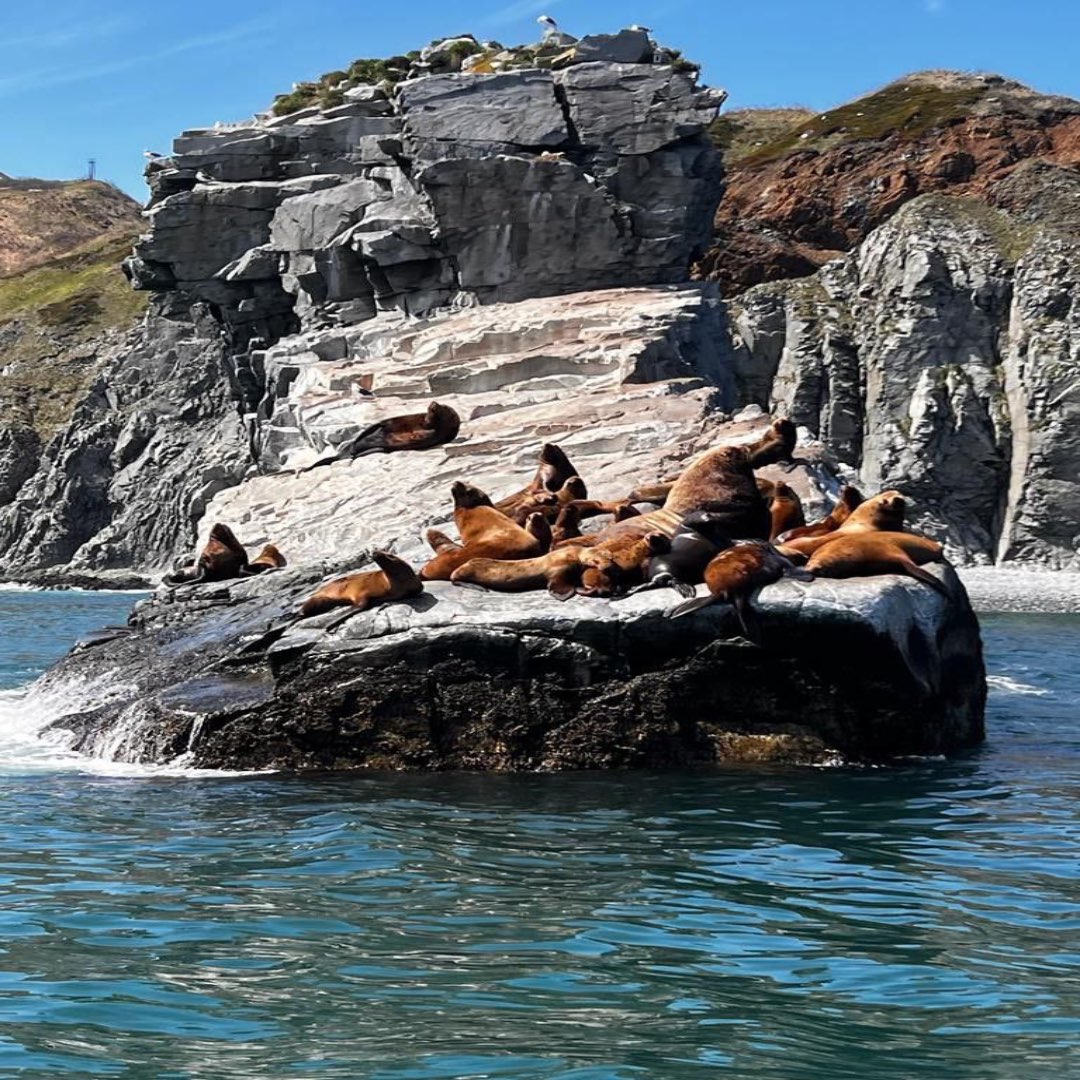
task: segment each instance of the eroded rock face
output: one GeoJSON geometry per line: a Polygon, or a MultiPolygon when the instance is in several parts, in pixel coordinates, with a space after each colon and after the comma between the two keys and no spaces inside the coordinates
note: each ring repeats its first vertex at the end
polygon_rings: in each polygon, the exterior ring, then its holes
{"type": "Polygon", "coordinates": [[[226,350],[215,324],[205,310],[157,308],[140,328],[108,344],[100,375],[78,404],[70,424],[10,473],[11,501],[0,500],[0,579],[56,581],[47,571],[64,566],[67,580],[86,580],[89,573],[161,565],[188,548],[194,527],[210,499],[224,487],[238,483],[246,467],[244,448],[237,436],[235,410],[221,364],[226,350]]]}
{"type": "Polygon", "coordinates": [[[786,413],[821,439],[829,452],[870,490],[895,486],[916,500],[919,525],[947,542],[956,559],[980,562],[1011,560],[1064,568],[1080,567],[1080,453],[1074,433],[1080,351],[1074,295],[1080,249],[1055,211],[1070,190],[1080,197],[1080,182],[1072,171],[1042,168],[1019,192],[1014,174],[1011,193],[1029,220],[993,209],[978,200],[925,196],[912,202],[845,259],[828,265],[810,280],[757,286],[731,305],[733,361],[741,398],[786,413]]]}
{"type": "Polygon", "coordinates": [[[486,303],[615,286],[682,281],[708,239],[710,219],[723,188],[720,157],[705,134],[724,95],[697,87],[692,77],[650,60],[646,63],[581,63],[562,71],[531,69],[434,75],[402,82],[390,96],[375,88],[339,107],[255,121],[248,127],[189,132],[176,141],[174,157],[151,166],[151,229],[128,264],[131,276],[142,288],[177,289],[215,306],[238,345],[255,336],[277,341],[293,311],[302,329],[362,321],[386,310],[421,315],[463,296],[486,303]]]}
{"type": "Polygon", "coordinates": [[[526,770],[677,767],[728,761],[888,760],[900,755],[945,753],[982,741],[985,686],[977,624],[955,574],[937,571],[955,593],[951,603],[921,584],[897,577],[770,586],[760,594],[765,649],[738,639],[732,610],[720,605],[676,621],[664,617],[676,595],[664,589],[615,602],[578,598],[562,603],[543,595],[480,594],[438,582],[414,600],[359,614],[329,632],[325,615],[296,625],[265,652],[257,639],[317,584],[322,567],[190,591],[184,600],[163,594],[137,608],[132,635],[76,651],[37,690],[44,695],[76,678],[107,699],[98,709],[58,720],[80,750],[127,761],[181,762],[202,767],[333,769],[345,768],[526,770]]]}

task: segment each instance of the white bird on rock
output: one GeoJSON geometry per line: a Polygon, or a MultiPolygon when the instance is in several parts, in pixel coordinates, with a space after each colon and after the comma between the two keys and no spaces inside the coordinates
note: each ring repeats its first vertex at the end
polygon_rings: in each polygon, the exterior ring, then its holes
{"type": "Polygon", "coordinates": [[[629,26],[630,31],[641,32],[648,34],[652,33],[652,29],[636,24],[629,26]]]}
{"type": "Polygon", "coordinates": [[[147,160],[153,160],[160,159],[163,155],[157,152],[150,150],[144,150],[143,155],[147,160]]]}
{"type": "Polygon", "coordinates": [[[536,21],[545,28],[543,38],[544,44],[548,45],[553,44],[562,46],[576,44],[577,38],[562,32],[553,18],[548,15],[541,15],[536,21]]]}

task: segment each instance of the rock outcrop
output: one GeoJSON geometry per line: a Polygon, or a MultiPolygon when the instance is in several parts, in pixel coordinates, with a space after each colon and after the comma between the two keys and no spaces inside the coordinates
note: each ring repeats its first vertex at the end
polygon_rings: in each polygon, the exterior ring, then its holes
{"type": "Polygon", "coordinates": [[[120,760],[231,768],[528,770],[679,767],[727,762],[887,761],[903,755],[944,754],[982,741],[985,688],[977,623],[956,576],[944,568],[937,573],[957,592],[951,604],[923,584],[893,577],[850,582],[780,583],[763,590],[760,600],[765,649],[743,642],[729,606],[712,607],[677,622],[664,617],[676,594],[663,589],[616,602],[577,598],[561,604],[545,595],[480,594],[438,582],[414,600],[359,614],[332,631],[324,615],[298,624],[265,651],[258,639],[314,587],[327,566],[276,574],[218,589],[208,585],[183,601],[163,594],[138,606],[130,635],[96,635],[44,679],[39,694],[79,683],[105,703],[56,720],[78,750],[120,760]]]}
{"type": "Polygon", "coordinates": [[[740,397],[783,412],[821,438],[829,454],[871,489],[895,486],[917,500],[921,526],[945,541],[960,561],[1029,563],[1059,569],[1080,569],[1080,447],[1074,432],[1080,401],[1080,314],[1074,294],[1080,269],[1080,245],[1058,208],[1080,200],[1080,172],[1046,165],[1016,171],[1008,180],[1013,212],[995,210],[979,200],[926,195],[909,204],[845,259],[830,264],[811,279],[758,286],[731,303],[733,363],[739,379],[740,397]]]}

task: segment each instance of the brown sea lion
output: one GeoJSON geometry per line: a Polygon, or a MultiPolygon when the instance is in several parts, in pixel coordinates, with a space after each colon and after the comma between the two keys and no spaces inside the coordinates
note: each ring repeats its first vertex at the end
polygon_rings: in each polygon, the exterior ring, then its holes
{"type": "Polygon", "coordinates": [[[503,512],[521,526],[533,513],[540,513],[551,523],[555,522],[562,508],[570,503],[587,497],[587,488],[581,477],[573,476],[568,479],[557,492],[541,491],[524,495],[519,498],[512,510],[503,512]]]}
{"type": "Polygon", "coordinates": [[[890,574],[903,574],[921,581],[946,597],[951,597],[949,589],[937,578],[921,567],[924,563],[944,561],[944,551],[941,544],[927,537],[903,532],[862,532],[846,536],[840,535],[814,553],[806,565],[806,570],[813,575],[828,578],[843,578],[890,574]]]}
{"type": "Polygon", "coordinates": [[[319,461],[298,471],[304,473],[340,460],[354,459],[371,454],[410,450],[424,450],[450,442],[458,436],[461,421],[458,413],[452,407],[433,401],[423,413],[388,418],[373,424],[339,446],[334,457],[319,461]]]}
{"type": "MultiPolygon", "coordinates": [[[[474,558],[455,569],[450,579],[456,585],[465,585],[503,592],[521,592],[547,588],[552,595],[563,601],[574,596],[583,572],[579,549],[564,546],[538,558],[510,561],[487,558],[474,558]]],[[[602,566],[602,559],[598,556],[593,563],[598,568],[602,566]]],[[[612,560],[612,555],[605,555],[605,559],[612,560]]]]}
{"type": "Polygon", "coordinates": [[[770,539],[774,540],[782,534],[792,529],[796,529],[805,525],[805,517],[802,503],[797,493],[787,484],[781,481],[772,484],[770,503],[771,531],[770,539]]]}
{"type": "Polygon", "coordinates": [[[426,538],[429,545],[436,554],[444,551],[460,549],[460,544],[453,540],[445,533],[436,529],[432,528],[427,530],[426,534],[426,538]]]}
{"type": "Polygon", "coordinates": [[[525,502],[541,493],[556,494],[571,478],[579,475],[561,448],[554,444],[546,443],[541,448],[538,469],[530,483],[522,489],[497,501],[494,506],[508,516],[515,516],[520,503],[525,502]]]}
{"type": "Polygon", "coordinates": [[[819,536],[806,536],[779,544],[778,549],[783,555],[790,558],[809,557],[820,548],[839,537],[853,534],[878,531],[899,532],[903,530],[906,501],[898,491],[888,490],[864,501],[851,512],[837,529],[819,536]]]}
{"type": "Polygon", "coordinates": [[[584,519],[606,515],[614,517],[616,521],[626,520],[631,517],[639,516],[639,511],[630,503],[624,500],[610,501],[579,499],[567,504],[573,506],[579,511],[580,519],[584,519]]]}
{"type": "Polygon", "coordinates": [[[706,567],[704,578],[709,591],[709,595],[688,600],[669,611],[668,618],[678,618],[717,602],[725,602],[733,605],[745,635],[749,640],[760,643],[760,631],[749,599],[756,590],[777,581],[786,575],[802,580],[810,580],[812,576],[807,570],[801,570],[779,553],[772,544],[753,542],[735,545],[715,556],[706,567]]]}
{"type": "Polygon", "coordinates": [[[534,537],[540,546],[541,554],[547,553],[553,547],[553,530],[548,518],[542,513],[532,513],[524,524],[525,531],[534,537]]]}
{"type": "Polygon", "coordinates": [[[256,559],[248,563],[240,572],[241,576],[253,576],[280,569],[287,565],[287,561],[274,544],[267,544],[262,550],[256,559]]]}
{"type": "Polygon", "coordinates": [[[853,486],[846,486],[841,490],[838,500],[828,515],[819,522],[790,529],[776,538],[782,544],[795,539],[825,535],[839,528],[855,509],[865,501],[864,496],[853,486]]]}
{"type": "Polygon", "coordinates": [[[581,532],[580,528],[581,518],[580,512],[572,503],[561,509],[553,529],[553,538],[552,547],[556,547],[568,541],[581,538],[581,532]]]}
{"type": "Polygon", "coordinates": [[[786,419],[774,420],[766,432],[760,439],[746,447],[751,461],[752,468],[757,469],[768,465],[791,461],[797,442],[797,429],[794,423],[786,419]]]}
{"type": "Polygon", "coordinates": [[[580,549],[580,560],[583,567],[580,585],[577,590],[580,595],[608,597],[621,596],[643,583],[648,565],[652,558],[670,550],[672,541],[663,533],[651,533],[643,537],[625,536],[588,548],[580,549]]]}
{"type": "Polygon", "coordinates": [[[454,570],[473,558],[528,559],[542,554],[538,539],[495,508],[487,494],[472,485],[459,481],[451,487],[455,506],[454,517],[462,543],[453,549],[444,548],[421,570],[420,575],[424,580],[449,580],[454,570]]]}
{"type": "Polygon", "coordinates": [[[206,582],[218,582],[238,578],[248,562],[247,553],[228,526],[216,522],[210,532],[207,542],[197,560],[162,579],[166,585],[173,586],[206,582]]]}
{"type": "Polygon", "coordinates": [[[679,476],[676,476],[654,484],[643,485],[633,489],[626,497],[627,503],[651,503],[660,507],[664,505],[668,496],[679,476]]]}
{"type": "Polygon", "coordinates": [[[379,570],[357,573],[328,582],[302,604],[299,617],[306,618],[340,607],[349,607],[359,611],[394,600],[405,599],[420,594],[424,587],[422,581],[408,564],[389,552],[377,551],[372,553],[372,560],[379,566],[379,570]]]}

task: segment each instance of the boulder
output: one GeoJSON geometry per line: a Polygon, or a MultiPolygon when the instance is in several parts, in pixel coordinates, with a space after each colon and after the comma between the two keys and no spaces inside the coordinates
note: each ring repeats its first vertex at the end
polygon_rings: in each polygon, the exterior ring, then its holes
{"type": "Polygon", "coordinates": [[[158,595],[135,609],[130,633],[92,638],[49,674],[36,692],[46,699],[77,678],[102,704],[56,720],[77,750],[121,760],[235,769],[448,769],[528,770],[684,767],[743,761],[831,763],[947,753],[982,741],[985,684],[977,622],[954,573],[937,570],[954,594],[950,602],[920,583],[890,576],[841,582],[779,583],[760,592],[763,647],[742,640],[730,607],[716,606],[679,620],[664,618],[676,595],[664,589],[620,601],[479,593],[436,582],[416,599],[361,613],[330,630],[331,614],[296,623],[275,641],[266,628],[283,620],[331,566],[158,595]]]}

